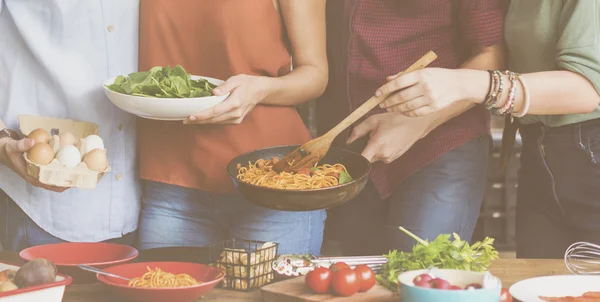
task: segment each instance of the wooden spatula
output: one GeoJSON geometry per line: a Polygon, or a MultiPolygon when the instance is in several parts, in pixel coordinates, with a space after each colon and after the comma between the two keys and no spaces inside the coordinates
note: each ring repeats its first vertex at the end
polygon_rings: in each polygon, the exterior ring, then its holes
{"type": "MultiPolygon", "coordinates": [[[[325,156],[334,140],[340,133],[353,124],[374,108],[388,96],[386,94],[379,97],[373,96],[333,128],[325,134],[306,143],[285,156],[285,157],[272,167],[277,172],[289,172],[294,173],[303,168],[311,168],[321,160],[325,156]]],[[[436,59],[437,55],[431,50],[403,72],[400,73],[396,76],[424,68],[436,59]]]]}

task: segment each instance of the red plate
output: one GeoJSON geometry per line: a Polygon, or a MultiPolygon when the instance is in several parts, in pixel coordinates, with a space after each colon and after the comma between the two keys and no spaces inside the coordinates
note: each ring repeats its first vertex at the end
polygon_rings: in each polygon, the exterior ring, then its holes
{"type": "Polygon", "coordinates": [[[59,243],[32,247],[21,251],[19,255],[23,259],[29,261],[36,258],[43,258],[55,263],[60,273],[72,276],[74,284],[96,283],[96,279],[95,274],[77,268],[76,265],[81,264],[89,265],[99,268],[104,268],[112,265],[126,263],[137,257],[139,253],[135,248],[124,245],[105,243],[59,243]]]}
{"type": "Polygon", "coordinates": [[[104,269],[104,271],[129,278],[139,277],[148,272],[148,266],[152,269],[159,268],[164,271],[175,274],[185,273],[204,283],[188,287],[168,288],[146,288],[132,287],[128,286],[128,281],[116,278],[99,275],[97,277],[100,282],[108,285],[115,295],[132,301],[161,302],[167,301],[172,302],[189,302],[194,301],[210,291],[221,282],[225,275],[221,269],[214,267],[202,264],[179,262],[145,262],[141,263],[133,263],[114,266],[104,269]]]}
{"type": "MultiPolygon", "coordinates": [[[[7,300],[12,299],[9,297],[36,291],[40,291],[56,287],[64,287],[72,283],[72,278],[69,276],[60,274],[56,276],[61,278],[63,280],[58,280],[54,282],[33,286],[23,288],[15,290],[0,293],[0,300],[4,300],[5,297],[7,300]]],[[[15,264],[11,264],[0,262],[0,264],[8,266],[13,266],[17,269],[21,267],[15,264]]],[[[19,298],[14,297],[18,300],[19,298]]],[[[64,288],[63,291],[64,294],[64,288]]]]}

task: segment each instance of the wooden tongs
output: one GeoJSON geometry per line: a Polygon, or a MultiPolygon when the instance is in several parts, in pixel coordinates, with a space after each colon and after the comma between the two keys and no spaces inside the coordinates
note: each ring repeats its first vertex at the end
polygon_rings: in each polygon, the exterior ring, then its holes
{"type": "MultiPolygon", "coordinates": [[[[325,134],[306,143],[288,154],[281,160],[276,163],[272,168],[277,172],[284,172],[295,173],[304,167],[309,169],[314,166],[326,155],[334,140],[340,133],[353,124],[378,105],[388,96],[386,95],[373,96],[333,128],[325,134]]],[[[403,72],[396,75],[397,76],[424,68],[437,59],[437,55],[431,50],[403,72]]]]}

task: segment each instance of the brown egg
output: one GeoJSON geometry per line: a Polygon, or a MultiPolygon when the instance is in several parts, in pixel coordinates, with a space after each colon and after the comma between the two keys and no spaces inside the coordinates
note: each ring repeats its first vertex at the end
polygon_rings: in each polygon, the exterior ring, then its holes
{"type": "Polygon", "coordinates": [[[69,132],[60,132],[59,137],[60,147],[63,147],[69,145],[75,145],[77,141],[76,137],[71,133],[69,132]]]}
{"type": "Polygon", "coordinates": [[[93,149],[84,156],[83,162],[85,162],[88,168],[93,171],[100,172],[105,171],[108,166],[108,162],[106,152],[106,150],[102,149],[93,149]]]}
{"type": "Polygon", "coordinates": [[[54,158],[55,154],[52,148],[49,144],[45,143],[36,143],[28,152],[28,159],[33,162],[39,165],[46,165],[50,163],[54,158]]]}
{"type": "Polygon", "coordinates": [[[36,141],[36,143],[48,143],[50,139],[50,135],[49,134],[46,130],[39,128],[34,130],[28,135],[28,138],[32,139],[36,141]]]}

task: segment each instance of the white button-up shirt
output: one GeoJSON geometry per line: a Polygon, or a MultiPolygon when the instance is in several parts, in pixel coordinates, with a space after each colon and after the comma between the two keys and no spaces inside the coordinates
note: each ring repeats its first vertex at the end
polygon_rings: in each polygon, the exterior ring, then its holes
{"type": "Polygon", "coordinates": [[[18,115],[23,114],[73,119],[95,123],[99,126],[99,134],[104,141],[112,171],[105,175],[94,190],[70,189],[62,193],[56,193],[31,186],[7,167],[0,165],[0,189],[4,191],[42,228],[55,237],[69,241],[101,241],[118,237],[136,230],[140,210],[141,190],[136,171],[136,147],[135,118],[114,106],[105,96],[102,86],[103,81],[113,76],[137,71],[139,0],[0,0],[0,118],[6,123],[8,128],[18,129],[18,115]]]}

